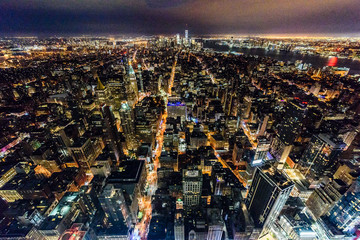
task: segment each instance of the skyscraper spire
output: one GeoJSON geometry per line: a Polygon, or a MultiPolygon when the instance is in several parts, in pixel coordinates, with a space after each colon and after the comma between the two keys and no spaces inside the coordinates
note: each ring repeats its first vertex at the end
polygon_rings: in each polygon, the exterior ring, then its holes
{"type": "Polygon", "coordinates": [[[105,88],[105,87],[102,83],[98,75],[96,73],[95,77],[97,78],[97,90],[104,90],[105,88]]]}

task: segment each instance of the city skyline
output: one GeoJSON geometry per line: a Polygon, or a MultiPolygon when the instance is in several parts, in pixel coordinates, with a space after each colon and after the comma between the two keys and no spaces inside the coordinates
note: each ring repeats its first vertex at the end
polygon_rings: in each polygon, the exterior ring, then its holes
{"type": "Polygon", "coordinates": [[[117,1],[113,0],[108,1],[104,4],[98,0],[84,1],[40,1],[36,0],[28,1],[21,0],[17,1],[0,1],[0,8],[3,16],[0,21],[0,34],[6,36],[47,36],[51,35],[72,36],[84,34],[95,35],[153,35],[164,34],[169,35],[181,32],[187,27],[192,35],[229,34],[237,35],[310,36],[333,36],[356,37],[360,36],[360,27],[357,23],[360,19],[358,14],[360,7],[356,0],[348,0],[340,3],[334,0],[322,1],[298,1],[294,2],[286,0],[265,2],[259,1],[213,1],[197,0],[193,1],[183,0],[172,1],[154,0],[117,1]]]}

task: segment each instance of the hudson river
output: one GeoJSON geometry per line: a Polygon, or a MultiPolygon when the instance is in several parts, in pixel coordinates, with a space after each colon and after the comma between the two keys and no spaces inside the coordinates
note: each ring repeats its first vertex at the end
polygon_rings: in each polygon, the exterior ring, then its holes
{"type": "MultiPolygon", "coordinates": [[[[304,55],[299,53],[291,52],[267,50],[263,48],[233,48],[232,52],[242,53],[246,55],[256,55],[260,57],[268,57],[282,61],[287,62],[287,61],[294,62],[297,60],[301,60],[305,63],[311,63],[313,67],[318,68],[326,66],[329,60],[329,58],[316,55],[304,55]]],[[[350,68],[349,74],[360,74],[360,60],[355,60],[338,58],[336,67],[345,67],[350,68]]],[[[216,45],[214,41],[208,41],[204,43],[204,48],[208,48],[212,49],[216,51],[222,51],[226,52],[229,51],[229,47],[226,45],[216,45]]]]}

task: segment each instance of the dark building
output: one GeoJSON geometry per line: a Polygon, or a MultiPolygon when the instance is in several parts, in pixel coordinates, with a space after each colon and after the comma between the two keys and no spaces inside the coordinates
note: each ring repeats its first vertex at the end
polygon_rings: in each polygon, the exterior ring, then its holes
{"type": "Polygon", "coordinates": [[[325,134],[319,134],[314,136],[313,136],[302,157],[302,161],[305,165],[307,169],[306,171],[306,175],[311,171],[317,174],[322,174],[328,170],[333,170],[337,163],[337,159],[343,150],[345,149],[346,145],[342,140],[335,138],[325,134]]]}
{"type": "Polygon", "coordinates": [[[285,110],[285,112],[282,120],[278,128],[278,134],[281,141],[286,145],[292,145],[296,138],[302,125],[302,122],[305,117],[307,110],[307,102],[303,102],[298,99],[294,99],[296,100],[289,102],[285,110]]]}
{"type": "Polygon", "coordinates": [[[359,177],[352,185],[348,190],[328,213],[324,219],[328,221],[338,229],[346,234],[354,234],[359,226],[360,222],[360,179],[359,177]]]}
{"type": "Polygon", "coordinates": [[[104,106],[102,107],[102,111],[104,119],[106,124],[108,137],[111,145],[114,152],[117,163],[118,163],[123,156],[122,142],[122,138],[119,131],[118,130],[116,124],[116,120],[113,114],[110,106],[104,106]]]}
{"type": "Polygon", "coordinates": [[[290,194],[294,186],[293,182],[284,175],[279,171],[270,169],[271,170],[265,170],[257,168],[254,175],[246,200],[246,204],[252,217],[254,221],[255,227],[263,227],[264,229],[274,222],[280,213],[290,194]]]}

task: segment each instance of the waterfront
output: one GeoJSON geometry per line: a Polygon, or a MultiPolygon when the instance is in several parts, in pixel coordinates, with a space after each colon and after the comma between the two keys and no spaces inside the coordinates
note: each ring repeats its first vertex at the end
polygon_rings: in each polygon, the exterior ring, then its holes
{"type": "MultiPolygon", "coordinates": [[[[294,62],[297,60],[301,60],[305,63],[311,63],[313,67],[318,68],[324,67],[328,64],[329,58],[315,55],[305,55],[298,53],[294,52],[290,52],[271,50],[267,50],[263,48],[238,48],[234,47],[231,52],[236,52],[241,53],[247,55],[256,55],[260,57],[268,57],[282,61],[287,62],[287,61],[294,62]]],[[[337,67],[345,67],[350,68],[349,74],[360,74],[360,61],[356,60],[339,58],[337,62],[337,67]]],[[[215,44],[215,41],[207,41],[204,45],[205,48],[209,48],[217,51],[221,51],[228,52],[230,47],[226,45],[219,45],[215,44]]]]}

